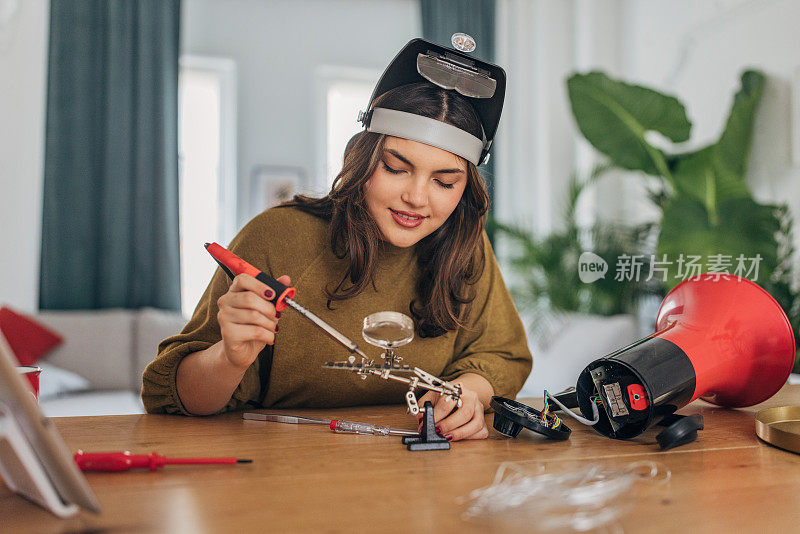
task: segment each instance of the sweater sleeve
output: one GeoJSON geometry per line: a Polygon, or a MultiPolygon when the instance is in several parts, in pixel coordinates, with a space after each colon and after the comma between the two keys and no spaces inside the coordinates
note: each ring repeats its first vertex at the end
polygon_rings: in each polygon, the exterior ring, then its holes
{"type": "MultiPolygon", "coordinates": [[[[178,395],[176,379],[177,369],[182,359],[188,355],[208,348],[222,339],[217,318],[218,309],[217,300],[227,292],[231,282],[222,268],[217,268],[192,317],[180,333],[166,339],[159,344],[157,356],[144,371],[141,395],[145,410],[149,413],[162,413],[191,415],[184,407],[178,395]]],[[[256,400],[260,392],[260,385],[258,368],[259,361],[258,357],[247,370],[242,380],[229,401],[220,412],[234,410],[243,408],[248,400],[256,400]]],[[[253,251],[259,248],[252,243],[257,239],[257,223],[250,222],[234,239],[228,248],[240,257],[257,265],[253,257],[253,251]]]]}
{"type": "Polygon", "coordinates": [[[475,286],[476,294],[464,325],[457,332],[454,349],[454,360],[444,369],[441,379],[452,380],[465,373],[472,373],[480,375],[487,379],[493,387],[495,395],[513,398],[520,390],[532,368],[532,357],[528,347],[524,328],[502,277],[488,238],[484,232],[485,265],[483,274],[475,286]]]}

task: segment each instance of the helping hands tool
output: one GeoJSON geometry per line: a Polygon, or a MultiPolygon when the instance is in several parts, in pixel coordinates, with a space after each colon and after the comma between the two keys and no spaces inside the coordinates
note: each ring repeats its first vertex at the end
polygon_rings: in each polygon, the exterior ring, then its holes
{"type": "Polygon", "coordinates": [[[374,424],[341,420],[333,420],[291,415],[273,414],[264,414],[252,412],[245,412],[242,419],[264,421],[270,421],[295,424],[321,424],[328,425],[333,432],[352,433],[366,435],[385,435],[416,436],[419,434],[415,431],[393,428],[374,424]]]}
{"type": "Polygon", "coordinates": [[[231,457],[201,458],[167,458],[154,452],[147,455],[133,455],[129,451],[117,452],[86,453],[80,449],[74,456],[75,462],[82,471],[109,472],[118,472],[127,471],[133,468],[148,468],[153,471],[165,465],[206,465],[252,463],[251,459],[239,459],[231,457]]]}
{"type": "MultiPolygon", "coordinates": [[[[348,362],[327,362],[323,367],[335,369],[346,369],[357,373],[364,378],[372,373],[384,379],[402,382],[409,385],[409,390],[405,396],[410,412],[415,415],[422,411],[417,405],[414,391],[417,386],[449,397],[461,407],[461,387],[442,380],[416,367],[402,366],[394,364],[395,358],[390,359],[388,364],[374,366],[374,361],[369,359],[365,353],[359,349],[355,343],[324,321],[293,300],[297,290],[293,287],[284,285],[240,258],[217,243],[206,243],[204,247],[231,279],[243,273],[254,277],[273,289],[275,296],[268,300],[274,304],[277,311],[283,311],[287,306],[293,308],[344,346],[351,352],[361,357],[361,363],[354,363],[355,359],[352,355],[348,362]],[[391,371],[414,373],[415,377],[410,378],[391,374],[391,371]]],[[[405,343],[413,339],[413,335],[405,343]]]]}
{"type": "MultiPolygon", "coordinates": [[[[418,405],[415,393],[417,387],[438,393],[447,397],[459,407],[462,405],[462,385],[442,380],[417,367],[412,368],[406,365],[398,365],[399,359],[393,355],[383,355],[387,363],[377,366],[355,343],[318,317],[293,300],[297,290],[293,287],[288,287],[243,260],[217,243],[206,243],[205,248],[231,279],[242,273],[252,276],[272,288],[275,294],[273,298],[268,300],[274,304],[276,311],[282,311],[288,306],[294,309],[328,334],[351,352],[361,357],[361,363],[355,363],[355,356],[351,355],[347,362],[328,362],[322,367],[347,370],[357,373],[363,379],[372,374],[386,380],[392,380],[408,384],[409,389],[406,393],[406,401],[409,411],[413,416],[423,412],[423,423],[421,432],[404,435],[403,442],[411,450],[450,449],[449,443],[435,432],[432,402],[427,401],[422,409],[418,405]],[[413,372],[413,377],[400,376],[391,372],[413,372]]],[[[335,431],[355,431],[338,428],[331,427],[335,431]]],[[[407,342],[413,339],[413,331],[407,342]]]]}
{"type": "Polygon", "coordinates": [[[275,305],[276,312],[283,311],[287,306],[292,308],[309,320],[346,348],[352,353],[359,355],[364,360],[368,359],[366,354],[361,351],[355,343],[311,312],[292,299],[296,293],[296,289],[290,286],[288,287],[243,260],[217,243],[205,243],[205,247],[219,265],[228,275],[232,280],[236,275],[244,273],[252,276],[267,285],[276,293],[272,299],[267,299],[275,305]]]}

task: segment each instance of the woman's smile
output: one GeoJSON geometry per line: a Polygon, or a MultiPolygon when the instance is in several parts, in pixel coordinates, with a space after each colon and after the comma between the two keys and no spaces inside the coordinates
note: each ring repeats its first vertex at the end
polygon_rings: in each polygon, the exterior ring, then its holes
{"type": "Polygon", "coordinates": [[[416,228],[424,221],[425,217],[419,214],[396,210],[389,208],[394,220],[401,226],[405,228],[416,228]]]}

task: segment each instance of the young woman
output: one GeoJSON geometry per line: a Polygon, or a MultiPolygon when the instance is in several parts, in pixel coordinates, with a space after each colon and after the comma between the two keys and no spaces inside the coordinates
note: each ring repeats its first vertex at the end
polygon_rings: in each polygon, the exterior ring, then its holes
{"type": "MultiPolygon", "coordinates": [[[[301,196],[254,218],[235,238],[228,249],[256,267],[297,289],[296,300],[353,340],[360,340],[363,317],[378,311],[397,311],[414,317],[416,339],[398,350],[403,362],[462,385],[462,407],[429,391],[418,402],[432,401],[439,432],[450,440],[487,438],[484,414],[492,395],[514,396],[529,375],[532,363],[523,328],[505,285],[483,228],[488,205],[487,192],[475,164],[458,155],[426,143],[368,130],[356,136],[346,152],[343,167],[328,195],[318,199],[301,196]]],[[[353,373],[322,368],[323,362],[346,359],[348,352],[292,309],[278,314],[265,297],[272,298],[271,289],[252,277],[240,274],[232,282],[218,269],[189,322],[181,333],[162,342],[158,356],[145,370],[142,397],[148,413],[210,414],[248,407],[332,407],[403,402],[405,386],[371,377],[363,381],[353,373]]],[[[473,106],[461,95],[426,81],[396,87],[373,101],[371,108],[401,111],[444,123],[481,138],[482,124],[473,106]]],[[[361,349],[379,361],[379,349],[360,342],[361,349]]]]}

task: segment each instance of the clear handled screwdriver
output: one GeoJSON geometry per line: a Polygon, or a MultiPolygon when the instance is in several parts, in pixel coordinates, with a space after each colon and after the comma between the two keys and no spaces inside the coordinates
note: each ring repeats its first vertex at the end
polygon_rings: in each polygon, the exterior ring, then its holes
{"type": "Polygon", "coordinates": [[[388,435],[411,436],[417,436],[420,434],[414,431],[394,428],[366,423],[356,422],[341,420],[332,420],[330,423],[330,429],[336,432],[352,433],[370,435],[388,435]]]}

